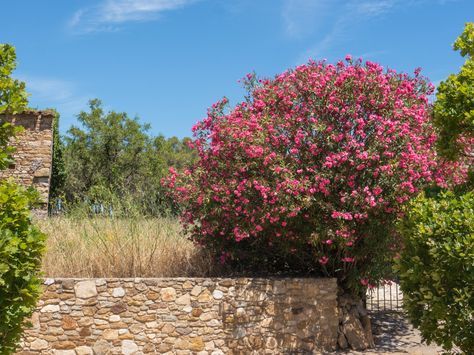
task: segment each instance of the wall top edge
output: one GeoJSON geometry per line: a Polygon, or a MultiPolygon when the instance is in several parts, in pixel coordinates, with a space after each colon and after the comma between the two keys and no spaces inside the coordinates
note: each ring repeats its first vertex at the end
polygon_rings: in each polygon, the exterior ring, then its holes
{"type": "Polygon", "coordinates": [[[118,282],[118,281],[129,282],[156,281],[204,281],[208,280],[211,281],[234,280],[239,281],[237,280],[274,281],[284,280],[299,281],[307,281],[311,280],[319,282],[334,282],[338,280],[336,278],[312,277],[160,277],[152,278],[148,277],[140,278],[142,277],[116,278],[112,277],[94,278],[83,278],[56,277],[52,278],[42,278],[44,284],[49,284],[58,283],[64,281],[95,281],[118,282]]]}
{"type": "Polygon", "coordinates": [[[13,114],[8,114],[6,113],[0,114],[0,117],[22,116],[31,116],[40,117],[38,116],[45,117],[53,117],[53,119],[56,115],[56,112],[52,110],[47,110],[49,109],[44,110],[26,109],[26,110],[13,114]]]}

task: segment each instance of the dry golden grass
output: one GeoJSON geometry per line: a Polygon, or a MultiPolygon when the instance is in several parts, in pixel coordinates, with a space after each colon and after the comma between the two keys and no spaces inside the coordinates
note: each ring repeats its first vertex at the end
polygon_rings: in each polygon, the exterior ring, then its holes
{"type": "Polygon", "coordinates": [[[193,276],[209,276],[212,272],[213,266],[210,258],[200,251],[185,237],[177,220],[168,218],[140,219],[108,219],[104,218],[82,219],[62,217],[55,217],[38,221],[38,225],[48,236],[46,253],[43,260],[43,271],[45,277],[160,277],[193,276]]]}

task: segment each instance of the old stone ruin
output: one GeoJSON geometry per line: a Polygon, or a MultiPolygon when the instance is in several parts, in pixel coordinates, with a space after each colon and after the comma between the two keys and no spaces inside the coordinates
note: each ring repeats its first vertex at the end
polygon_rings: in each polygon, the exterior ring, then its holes
{"type": "Polygon", "coordinates": [[[7,178],[12,178],[19,183],[27,187],[32,186],[37,189],[40,194],[41,204],[36,213],[45,215],[47,211],[50,184],[52,163],[53,129],[54,111],[44,111],[28,110],[21,113],[13,115],[0,115],[0,122],[9,122],[16,126],[21,126],[25,129],[13,139],[12,144],[16,149],[14,155],[14,163],[9,166],[7,170],[0,171],[0,179],[7,178]]]}

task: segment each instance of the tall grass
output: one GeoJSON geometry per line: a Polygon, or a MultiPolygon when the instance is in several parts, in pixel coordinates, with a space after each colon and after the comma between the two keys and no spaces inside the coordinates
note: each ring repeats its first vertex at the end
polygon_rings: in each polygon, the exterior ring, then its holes
{"type": "Polygon", "coordinates": [[[43,271],[45,277],[160,277],[193,276],[210,276],[214,270],[214,264],[208,255],[194,246],[192,242],[185,237],[178,221],[172,218],[155,218],[151,219],[137,218],[120,219],[104,218],[84,218],[55,217],[38,221],[38,225],[48,236],[46,253],[43,260],[43,271]]]}

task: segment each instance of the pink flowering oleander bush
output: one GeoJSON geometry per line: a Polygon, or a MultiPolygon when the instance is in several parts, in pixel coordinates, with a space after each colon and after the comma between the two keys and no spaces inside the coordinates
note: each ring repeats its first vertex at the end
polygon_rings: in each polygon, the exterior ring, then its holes
{"type": "Polygon", "coordinates": [[[426,186],[434,184],[443,186],[463,180],[465,170],[453,163],[439,161],[434,148],[437,137],[430,121],[430,107],[427,97],[434,89],[417,71],[413,77],[390,70],[386,71],[378,64],[353,60],[349,57],[335,65],[313,61],[270,79],[258,80],[250,74],[244,81],[249,90],[247,100],[229,109],[226,98],[212,106],[206,118],[193,127],[194,139],[192,143],[200,158],[193,168],[180,174],[172,170],[165,183],[183,207],[182,220],[192,239],[199,245],[211,249],[220,260],[236,271],[336,276],[344,284],[352,287],[375,283],[385,277],[399,242],[393,226],[402,205],[426,186]]]}

